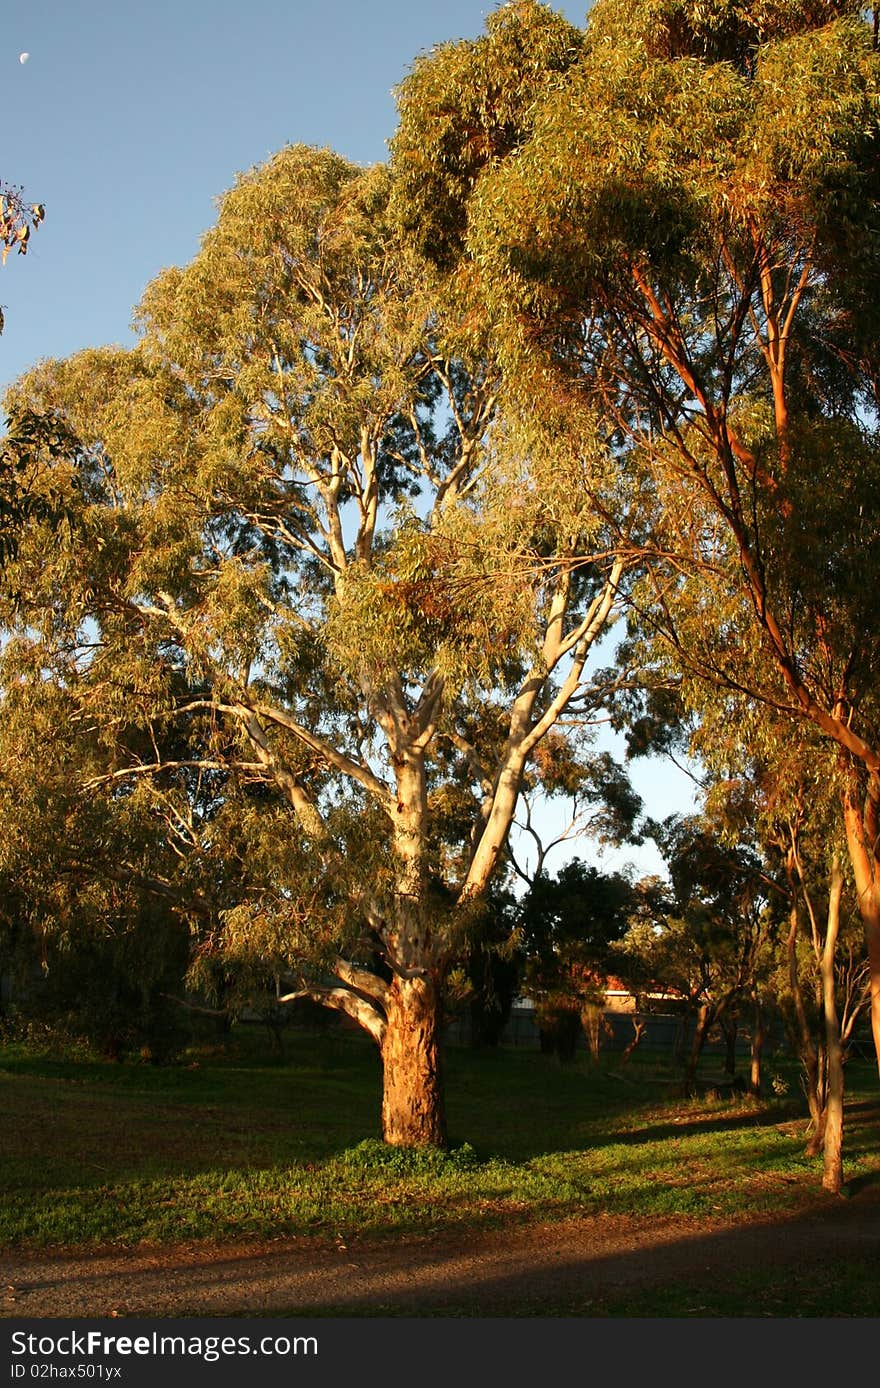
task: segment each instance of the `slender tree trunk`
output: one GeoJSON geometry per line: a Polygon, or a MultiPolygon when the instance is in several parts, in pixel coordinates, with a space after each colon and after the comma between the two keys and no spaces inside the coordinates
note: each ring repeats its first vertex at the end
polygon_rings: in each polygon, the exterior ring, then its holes
{"type": "Polygon", "coordinates": [[[725,1074],[734,1080],[736,1073],[736,1046],[738,1035],[738,1018],[734,1016],[722,1016],[720,1023],[725,1045],[725,1074]]]}
{"type": "Polygon", "coordinates": [[[826,1099],[823,1156],[823,1188],[839,1195],[843,1182],[842,1154],[844,1115],[844,1080],[843,1051],[835,995],[835,955],[840,922],[840,903],[843,887],[843,875],[837,858],[833,861],[828,913],[828,921],[821,963],[827,1063],[827,1095],[826,1099]]]}
{"type": "MultiPolygon", "coordinates": [[[[811,1121],[812,1131],[805,1148],[806,1155],[815,1156],[824,1149],[827,1108],[828,1079],[827,1072],[827,1057],[823,1030],[822,1039],[815,1049],[815,1070],[809,1078],[809,1087],[807,1095],[811,1121]]],[[[818,984],[821,992],[821,976],[818,984]]]]}
{"type": "Polygon", "coordinates": [[[798,912],[794,894],[796,890],[793,874],[789,873],[789,879],[792,890],[792,902],[787,946],[789,981],[797,1024],[797,1047],[804,1073],[805,1088],[812,1128],[812,1135],[807,1147],[808,1154],[815,1143],[814,1151],[821,1150],[824,1106],[820,1089],[819,1058],[812,1038],[804,1004],[797,959],[797,948],[798,912]]]}
{"type": "Polygon", "coordinates": [[[588,1052],[593,1063],[598,1063],[600,1053],[602,1016],[600,1007],[596,1004],[586,1003],[581,1010],[581,1021],[587,1041],[588,1052]]]}
{"type": "Polygon", "coordinates": [[[700,1057],[713,1020],[713,1008],[709,1002],[702,1002],[696,1012],[695,1026],[685,1066],[684,1081],[685,1095],[690,1096],[694,1093],[696,1085],[696,1073],[700,1057]]]}
{"type": "Polygon", "coordinates": [[[672,1049],[673,1065],[684,1064],[685,1051],[690,1025],[691,1016],[689,1012],[678,1018],[673,1039],[672,1049]]]}
{"type": "Polygon", "coordinates": [[[870,815],[864,813],[852,790],[848,786],[843,795],[843,806],[848,852],[854,875],[859,908],[863,922],[870,975],[871,1025],[878,1067],[880,1072],[880,868],[876,855],[880,850],[880,844],[869,830],[868,818],[872,829],[877,817],[877,777],[872,777],[868,800],[870,815]]]}
{"type": "Polygon", "coordinates": [[[635,1012],[632,1016],[633,1036],[623,1051],[621,1058],[621,1065],[628,1062],[634,1050],[638,1047],[642,1040],[646,1031],[647,1023],[646,1019],[640,1019],[635,1012]]]}
{"type": "Polygon", "coordinates": [[[390,985],[386,1006],[387,1021],[381,1045],[383,1073],[382,1129],[385,1142],[402,1147],[445,1146],[447,1138],[442,1076],[441,1033],[442,1017],[439,997],[432,980],[423,978],[409,979],[395,978],[390,985]]]}
{"type": "Polygon", "coordinates": [[[750,1092],[754,1095],[760,1097],[762,1089],[762,1062],[764,1046],[766,1041],[766,1031],[764,1013],[757,991],[753,999],[754,1011],[754,1017],[751,1041],[750,1074],[750,1092]]]}
{"type": "Polygon", "coordinates": [[[805,1147],[805,1154],[810,1157],[816,1156],[820,1152],[824,1150],[825,1134],[825,1128],[827,1113],[826,1105],[820,1097],[815,1116],[811,1113],[812,1130],[805,1147]]]}

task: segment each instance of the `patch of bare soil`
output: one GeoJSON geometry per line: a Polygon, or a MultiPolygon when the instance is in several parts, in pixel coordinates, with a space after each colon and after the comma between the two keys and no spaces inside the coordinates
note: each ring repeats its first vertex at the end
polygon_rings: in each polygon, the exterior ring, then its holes
{"type": "Polygon", "coordinates": [[[880,1192],[872,1188],[847,1201],[817,1196],[812,1208],[786,1220],[597,1216],[438,1237],[343,1241],[312,1238],[287,1238],[266,1242],[198,1243],[120,1250],[0,1253],[0,1315],[7,1317],[231,1317],[304,1315],[331,1312],[342,1315],[600,1315],[603,1301],[632,1289],[661,1288],[675,1282],[704,1284],[713,1277],[748,1279],[749,1270],[823,1265],[827,1260],[875,1260],[880,1268],[880,1192]]]}

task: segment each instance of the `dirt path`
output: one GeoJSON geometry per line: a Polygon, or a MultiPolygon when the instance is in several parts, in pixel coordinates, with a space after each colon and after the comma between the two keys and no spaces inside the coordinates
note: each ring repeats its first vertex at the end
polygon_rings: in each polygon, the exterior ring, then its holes
{"type": "Polygon", "coordinates": [[[666,1286],[673,1282],[709,1285],[713,1276],[748,1278],[749,1271],[771,1267],[820,1267],[829,1259],[860,1258],[880,1262],[880,1193],[872,1189],[847,1202],[818,1198],[812,1210],[784,1222],[600,1216],[431,1239],[409,1238],[343,1242],[313,1239],[176,1245],[120,1251],[0,1254],[0,1315],[7,1317],[161,1316],[238,1316],[307,1314],[331,1308],[344,1315],[454,1314],[463,1315],[595,1314],[596,1303],[627,1289],[666,1286]]]}

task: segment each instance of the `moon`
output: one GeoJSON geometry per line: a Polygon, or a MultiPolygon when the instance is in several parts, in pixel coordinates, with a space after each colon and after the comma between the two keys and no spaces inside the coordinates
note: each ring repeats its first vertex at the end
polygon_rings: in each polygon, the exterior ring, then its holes
{"type": "Polygon", "coordinates": [[[19,57],[19,62],[24,65],[28,60],[31,55],[27,52],[22,52],[19,57]]]}

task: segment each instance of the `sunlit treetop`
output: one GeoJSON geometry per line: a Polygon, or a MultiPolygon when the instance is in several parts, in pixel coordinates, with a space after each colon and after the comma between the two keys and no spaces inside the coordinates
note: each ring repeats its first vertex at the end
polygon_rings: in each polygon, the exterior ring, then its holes
{"type": "Polygon", "coordinates": [[[858,17],[864,8],[850,0],[751,0],[643,0],[598,0],[587,17],[588,47],[593,51],[608,43],[619,46],[638,44],[649,58],[664,60],[691,57],[710,62],[727,62],[748,70],[757,46],[771,39],[779,39],[820,28],[836,19],[848,16],[858,17]]]}
{"type": "Polygon", "coordinates": [[[406,170],[405,182],[393,204],[403,226],[426,257],[438,265],[449,266],[460,249],[467,221],[466,202],[482,169],[520,148],[531,132],[533,105],[569,70],[581,51],[584,34],[552,9],[533,0],[513,0],[488,16],[485,36],[439,46],[418,58],[397,92],[401,119],[391,146],[393,163],[406,170]]]}
{"type": "Polygon", "coordinates": [[[519,155],[495,164],[481,181],[469,210],[470,249],[507,300],[531,310],[562,306],[569,297],[577,314],[592,294],[640,261],[660,275],[699,275],[712,267],[720,232],[742,234],[747,255],[755,218],[774,234],[792,237],[794,255],[800,247],[846,271],[857,268],[856,248],[870,250],[876,215],[878,131],[880,127],[880,69],[870,27],[847,16],[823,28],[774,37],[757,50],[752,72],[690,56],[670,60],[651,57],[637,41],[612,42],[614,26],[600,44],[593,42],[567,78],[564,92],[549,92],[540,110],[532,111],[533,135],[519,155]]]}

